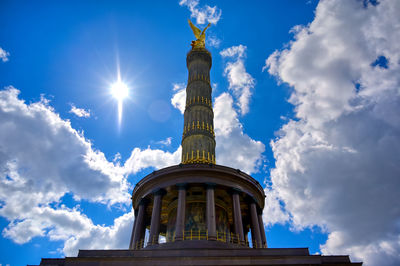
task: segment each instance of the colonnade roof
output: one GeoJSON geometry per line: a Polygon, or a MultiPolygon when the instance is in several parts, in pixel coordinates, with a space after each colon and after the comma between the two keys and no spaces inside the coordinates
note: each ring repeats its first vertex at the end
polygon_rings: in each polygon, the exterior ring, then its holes
{"type": "Polygon", "coordinates": [[[211,164],[180,164],[161,169],[153,172],[145,177],[136,184],[132,194],[133,206],[137,206],[140,200],[148,195],[158,189],[169,187],[181,183],[214,183],[218,185],[242,191],[254,199],[262,210],[264,206],[265,193],[259,182],[247,174],[238,169],[231,168],[226,166],[211,164]]]}

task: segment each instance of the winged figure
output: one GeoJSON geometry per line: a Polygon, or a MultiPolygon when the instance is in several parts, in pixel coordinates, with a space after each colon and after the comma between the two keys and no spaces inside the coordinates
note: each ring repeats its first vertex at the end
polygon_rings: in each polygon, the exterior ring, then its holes
{"type": "Polygon", "coordinates": [[[205,31],[211,26],[210,22],[202,31],[198,28],[188,19],[189,24],[194,34],[197,39],[194,41],[192,41],[191,45],[193,49],[198,49],[205,48],[205,31]]]}

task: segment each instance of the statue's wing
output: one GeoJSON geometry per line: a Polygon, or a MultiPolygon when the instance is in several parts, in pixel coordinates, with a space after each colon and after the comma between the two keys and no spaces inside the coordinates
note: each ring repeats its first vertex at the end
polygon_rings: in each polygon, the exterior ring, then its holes
{"type": "Polygon", "coordinates": [[[199,39],[201,34],[200,28],[199,30],[194,24],[193,26],[193,24],[188,18],[188,20],[189,24],[196,38],[199,39]]]}
{"type": "Polygon", "coordinates": [[[210,23],[205,27],[207,28],[203,28],[205,29],[201,32],[201,35],[204,35],[206,30],[211,26],[211,23],[210,23]]]}

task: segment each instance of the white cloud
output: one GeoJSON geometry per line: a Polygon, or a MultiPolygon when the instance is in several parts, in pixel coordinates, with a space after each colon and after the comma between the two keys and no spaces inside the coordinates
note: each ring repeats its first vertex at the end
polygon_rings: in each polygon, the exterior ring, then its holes
{"type": "Polygon", "coordinates": [[[9,58],[10,53],[4,50],[0,47],[0,58],[3,62],[7,62],[9,60],[8,56],[9,58]]]}
{"type": "MultiPolygon", "coordinates": [[[[81,249],[128,249],[130,238],[132,231],[134,219],[134,212],[132,211],[121,216],[115,219],[113,226],[105,226],[93,225],[89,221],[85,228],[81,227],[77,234],[73,234],[66,240],[63,251],[66,256],[77,256],[78,250],[81,249]]],[[[64,229],[63,225],[60,229],[64,229]]]]}
{"type": "Polygon", "coordinates": [[[109,203],[126,202],[127,191],[127,184],[122,169],[107,161],[103,153],[92,148],[91,144],[83,135],[72,128],[70,122],[62,119],[45,100],[28,104],[18,98],[19,91],[11,86],[6,89],[0,91],[0,159],[1,178],[16,176],[6,183],[2,183],[14,188],[27,186],[26,181],[32,182],[28,186],[38,192],[44,192],[52,188],[61,193],[68,191],[72,192],[75,197],[109,203]]]}
{"type": "Polygon", "coordinates": [[[158,169],[173,165],[179,164],[181,159],[181,146],[176,151],[172,153],[157,149],[153,149],[149,148],[142,150],[139,148],[135,148],[132,152],[130,156],[124,165],[126,173],[128,174],[132,173],[133,174],[138,172],[146,168],[151,167],[158,169]]]}
{"type": "Polygon", "coordinates": [[[218,164],[226,165],[231,167],[238,168],[247,173],[253,173],[257,171],[262,161],[262,154],[265,150],[265,146],[262,142],[251,139],[249,136],[243,133],[243,127],[238,118],[237,113],[233,107],[233,100],[230,94],[226,93],[223,93],[215,99],[214,110],[215,119],[214,119],[216,140],[216,158],[218,164]]]}
{"type": "Polygon", "coordinates": [[[48,104],[47,100],[43,99],[39,102],[27,104],[22,100],[18,98],[19,91],[11,86],[0,92],[0,215],[11,221],[3,231],[3,235],[18,243],[24,243],[37,236],[48,236],[52,239],[57,229],[51,229],[79,211],[61,207],[49,208],[50,204],[58,204],[63,196],[67,193],[71,193],[76,200],[85,199],[92,202],[99,202],[107,204],[121,204],[125,206],[130,203],[130,198],[124,168],[107,161],[103,153],[92,148],[91,143],[85,139],[83,135],[72,128],[69,122],[60,118],[48,104]]]}
{"type": "Polygon", "coordinates": [[[183,6],[187,6],[191,13],[191,17],[196,19],[196,23],[199,24],[211,23],[212,24],[217,24],[221,16],[222,12],[220,9],[215,6],[213,7],[206,5],[203,7],[198,7],[200,1],[196,0],[180,0],[179,5],[183,6]]]}
{"type": "Polygon", "coordinates": [[[82,108],[78,108],[73,104],[71,104],[71,108],[69,112],[70,113],[71,113],[79,117],[89,118],[91,115],[90,110],[86,110],[82,108]]]}
{"type": "Polygon", "coordinates": [[[158,141],[157,144],[160,144],[166,146],[170,146],[172,142],[172,137],[169,137],[164,140],[158,141]]]}
{"type": "Polygon", "coordinates": [[[283,206],[281,205],[281,201],[278,194],[277,195],[277,191],[270,188],[265,188],[264,190],[266,195],[265,202],[265,206],[263,212],[263,222],[267,225],[272,225],[278,223],[283,224],[289,220],[289,214],[285,211],[283,206]]]}
{"type": "Polygon", "coordinates": [[[220,44],[221,44],[221,40],[217,37],[214,35],[210,35],[212,36],[207,36],[206,41],[206,46],[214,47],[215,48],[219,48],[220,44]]]}
{"type": "Polygon", "coordinates": [[[238,46],[234,46],[227,48],[220,52],[220,55],[223,57],[233,57],[239,59],[245,57],[245,53],[247,48],[248,47],[241,45],[238,46]]]}
{"type": "Polygon", "coordinates": [[[171,104],[176,108],[183,114],[185,109],[186,101],[186,87],[184,83],[175,83],[177,84],[173,84],[173,88],[174,94],[171,99],[171,104]]]}
{"type": "Polygon", "coordinates": [[[227,63],[224,71],[224,75],[227,76],[229,84],[229,89],[233,91],[233,95],[238,99],[238,104],[242,115],[246,114],[249,110],[249,104],[250,98],[252,94],[252,89],[254,88],[255,82],[254,78],[246,71],[244,64],[245,52],[248,47],[241,45],[227,48],[220,52],[221,56],[225,58],[233,59],[233,61],[227,63]]]}
{"type": "MultiPolygon", "coordinates": [[[[294,31],[295,37],[286,49],[274,52],[266,61],[268,72],[294,88],[289,101],[295,105],[296,120],[290,120],[281,128],[278,138],[271,143],[277,165],[271,172],[272,188],[278,199],[282,201],[291,218],[292,225],[297,228],[319,225],[329,232],[329,239],[320,249],[325,254],[350,254],[354,260],[363,260],[366,265],[398,265],[400,261],[400,211],[396,204],[400,184],[398,163],[400,156],[400,119],[398,115],[400,108],[400,37],[400,18],[398,14],[400,2],[386,0],[375,6],[369,4],[365,7],[362,1],[320,1],[313,22],[306,26],[297,26],[294,31]],[[388,60],[387,68],[371,64],[382,55],[388,60]]],[[[277,222],[282,221],[279,211],[277,222]]]]}
{"type": "Polygon", "coordinates": [[[72,235],[78,235],[82,232],[86,232],[93,225],[91,220],[84,215],[82,215],[78,209],[69,209],[64,206],[59,207],[58,209],[54,209],[48,206],[43,207],[35,207],[27,211],[27,213],[23,214],[23,221],[17,222],[13,221],[3,230],[3,235],[12,239],[17,243],[21,244],[29,241],[33,236],[42,236],[46,235],[53,240],[65,240],[72,235]]]}
{"type": "Polygon", "coordinates": [[[18,223],[12,222],[3,232],[3,236],[13,239],[15,242],[20,244],[28,242],[34,236],[46,236],[53,241],[65,241],[64,246],[62,250],[65,256],[77,256],[78,249],[126,249],[128,248],[134,220],[134,214],[133,210],[115,219],[114,224],[110,226],[98,225],[93,224],[92,220],[85,215],[77,208],[71,209],[61,206],[57,210],[47,206],[45,207],[36,207],[28,211],[27,216],[23,221],[18,223]]]}

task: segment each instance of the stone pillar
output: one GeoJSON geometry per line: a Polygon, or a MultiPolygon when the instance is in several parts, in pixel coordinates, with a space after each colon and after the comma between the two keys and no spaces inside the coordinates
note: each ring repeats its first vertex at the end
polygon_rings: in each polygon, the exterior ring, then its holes
{"type": "Polygon", "coordinates": [[[236,189],[233,189],[232,193],[233,211],[234,222],[235,234],[238,235],[240,243],[244,244],[244,236],[242,219],[242,215],[241,211],[239,194],[240,190],[236,189]]]}
{"type": "Polygon", "coordinates": [[[186,91],[186,106],[184,114],[184,124],[182,138],[182,164],[188,164],[193,163],[208,164],[210,163],[215,164],[215,138],[213,118],[214,116],[212,106],[212,89],[210,83],[210,71],[212,63],[212,58],[210,53],[205,49],[192,49],[187,55],[186,60],[189,73],[186,91]]]}
{"type": "Polygon", "coordinates": [[[251,224],[252,237],[253,247],[257,248],[261,248],[262,246],[262,244],[260,230],[258,219],[257,211],[257,207],[256,204],[253,200],[250,204],[251,224]]]}
{"type": "Polygon", "coordinates": [[[130,248],[131,249],[138,249],[142,248],[142,244],[138,246],[140,240],[144,239],[145,227],[145,220],[144,222],[145,216],[145,209],[147,202],[147,200],[143,199],[142,198],[139,204],[137,214],[135,218],[134,226],[131,239],[130,248]]]}
{"type": "Polygon", "coordinates": [[[161,189],[158,190],[154,192],[154,197],[152,213],[151,219],[150,232],[149,236],[148,245],[157,244],[158,244],[158,240],[160,231],[160,227],[161,209],[161,204],[162,196],[165,192],[161,189]]]}
{"type": "Polygon", "coordinates": [[[175,241],[179,241],[183,240],[184,236],[185,222],[185,218],[186,198],[186,190],[187,184],[177,184],[178,190],[178,200],[177,213],[175,229],[175,241]]]}
{"type": "Polygon", "coordinates": [[[213,183],[207,183],[207,199],[206,212],[206,216],[208,235],[208,239],[211,240],[216,240],[216,235],[217,237],[216,230],[215,209],[215,205],[214,192],[215,184],[213,183]]]}
{"type": "Polygon", "coordinates": [[[135,241],[136,243],[135,239],[136,240],[134,236],[135,234],[136,223],[137,223],[138,212],[135,209],[134,214],[135,217],[133,226],[132,231],[129,247],[129,249],[134,249],[136,248],[135,241]]]}
{"type": "Polygon", "coordinates": [[[257,215],[258,213],[258,221],[260,229],[261,238],[262,242],[262,246],[263,248],[267,248],[266,236],[265,233],[263,221],[262,214],[262,210],[259,209],[257,215]]]}

